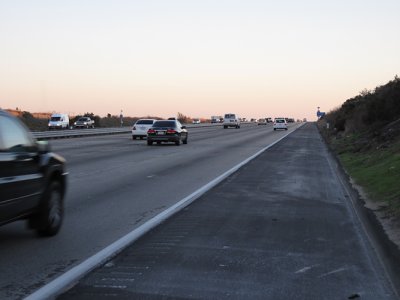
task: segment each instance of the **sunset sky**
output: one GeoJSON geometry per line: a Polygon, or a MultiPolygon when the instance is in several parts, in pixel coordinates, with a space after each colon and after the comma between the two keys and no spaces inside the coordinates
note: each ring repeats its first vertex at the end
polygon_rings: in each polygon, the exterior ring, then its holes
{"type": "Polygon", "coordinates": [[[337,0],[333,1],[307,0],[258,1],[212,0],[191,1],[187,0],[108,0],[87,1],[81,0],[0,0],[0,107],[25,110],[33,112],[65,112],[71,114],[90,112],[103,116],[109,113],[118,115],[122,109],[125,116],[175,116],[179,112],[192,117],[207,117],[232,112],[244,117],[252,118],[281,116],[315,120],[318,105],[325,112],[338,106],[364,89],[373,89],[400,75],[400,0],[337,0]]]}

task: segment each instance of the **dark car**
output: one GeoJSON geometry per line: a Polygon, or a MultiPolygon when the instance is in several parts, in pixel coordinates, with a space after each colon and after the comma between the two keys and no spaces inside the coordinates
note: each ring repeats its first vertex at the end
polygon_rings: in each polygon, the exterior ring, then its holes
{"type": "Polygon", "coordinates": [[[89,117],[81,117],[75,122],[74,123],[74,127],[77,128],[94,128],[94,120],[93,120],[89,117]]]}
{"type": "Polygon", "coordinates": [[[153,126],[147,131],[147,144],[152,146],[153,142],[157,142],[157,144],[161,144],[161,142],[173,142],[177,145],[180,145],[180,143],[187,144],[188,140],[188,133],[186,129],[186,126],[182,126],[180,122],[176,120],[160,120],[154,122],[153,126]]]}
{"type": "Polygon", "coordinates": [[[35,229],[40,236],[51,236],[57,234],[62,224],[63,218],[63,200],[65,195],[67,174],[64,159],[60,156],[51,152],[48,142],[39,142],[35,140],[27,128],[16,118],[0,109],[0,225],[14,221],[24,219],[28,220],[29,228],[35,229]]]}

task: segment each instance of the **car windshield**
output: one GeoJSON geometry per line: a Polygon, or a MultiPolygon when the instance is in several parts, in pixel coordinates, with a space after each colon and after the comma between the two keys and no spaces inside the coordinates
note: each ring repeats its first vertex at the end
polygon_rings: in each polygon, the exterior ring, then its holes
{"type": "Polygon", "coordinates": [[[51,119],[49,120],[54,121],[60,121],[61,117],[51,117],[51,119]]]}
{"type": "Polygon", "coordinates": [[[77,120],[79,121],[87,121],[87,118],[81,118],[79,119],[77,120]]]}
{"type": "Polygon", "coordinates": [[[156,121],[153,125],[153,127],[176,127],[176,122],[174,121],[156,121]]]}
{"type": "Polygon", "coordinates": [[[152,125],[154,121],[152,120],[139,120],[135,123],[139,125],[141,124],[144,125],[152,125]]]}

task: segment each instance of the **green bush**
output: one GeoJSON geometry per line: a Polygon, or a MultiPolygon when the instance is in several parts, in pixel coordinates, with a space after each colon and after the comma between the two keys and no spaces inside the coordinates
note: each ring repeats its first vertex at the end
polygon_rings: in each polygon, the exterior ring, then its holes
{"type": "Polygon", "coordinates": [[[396,76],[393,80],[382,86],[377,87],[374,91],[363,90],[360,94],[344,102],[342,106],[328,113],[325,117],[326,121],[329,122],[335,134],[342,132],[346,133],[363,132],[373,129],[373,130],[378,131],[380,130],[388,124],[399,119],[400,119],[400,79],[396,76]]]}

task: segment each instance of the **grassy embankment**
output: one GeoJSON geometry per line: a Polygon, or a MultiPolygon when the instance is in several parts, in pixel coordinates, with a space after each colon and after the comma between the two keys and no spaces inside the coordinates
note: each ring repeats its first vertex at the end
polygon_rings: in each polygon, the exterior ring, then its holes
{"type": "Polygon", "coordinates": [[[375,148],[360,152],[354,152],[353,142],[358,137],[349,136],[340,140],[332,141],[332,148],[336,150],[342,164],[348,173],[360,187],[361,186],[371,200],[378,202],[382,206],[387,208],[387,213],[393,216],[400,217],[400,140],[396,141],[386,148],[378,149],[375,148]]]}
{"type": "Polygon", "coordinates": [[[384,86],[378,87],[373,91],[363,91],[360,95],[348,100],[339,108],[327,114],[326,118],[318,122],[321,131],[330,146],[337,154],[342,164],[355,183],[363,188],[369,199],[375,202],[385,210],[388,216],[400,219],[400,81],[397,77],[384,86]]]}

